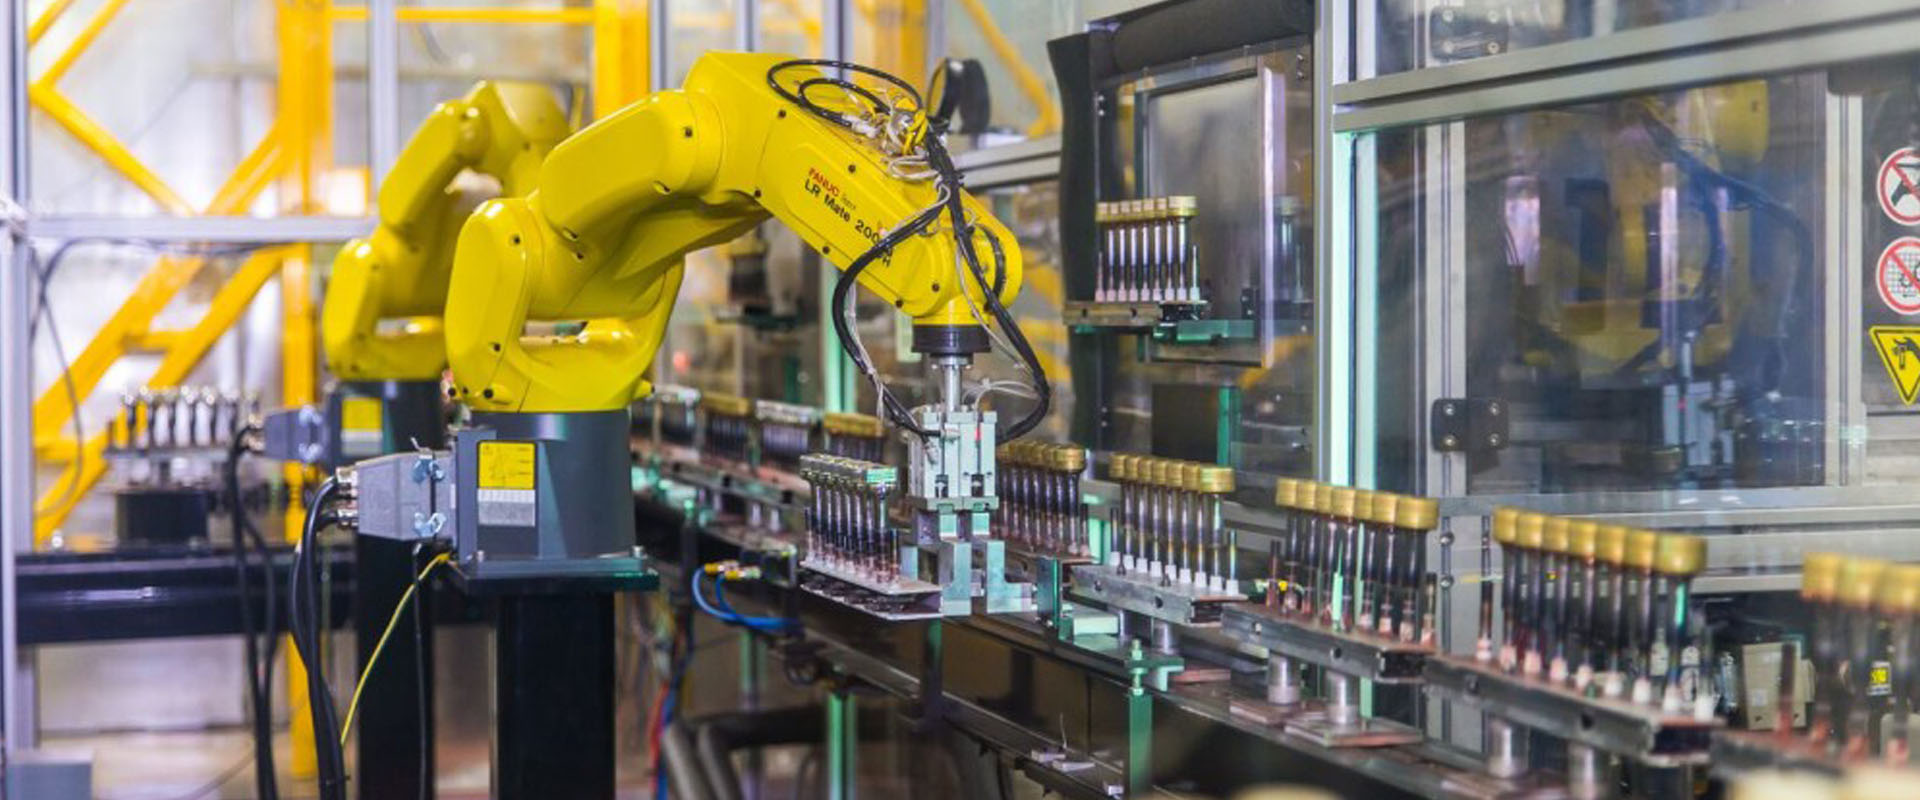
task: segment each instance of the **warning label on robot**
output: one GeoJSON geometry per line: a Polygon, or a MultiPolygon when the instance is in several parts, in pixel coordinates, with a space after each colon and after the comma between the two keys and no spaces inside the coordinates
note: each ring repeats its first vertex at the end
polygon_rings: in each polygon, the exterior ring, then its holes
{"type": "Polygon", "coordinates": [[[1892,310],[1904,315],[1920,314],[1920,238],[1902,237],[1895,240],[1884,249],[1877,262],[1875,270],[1875,281],[1880,298],[1892,310]]]}
{"type": "Polygon", "coordinates": [[[1878,174],[1878,198],[1880,207],[1888,217],[1899,224],[1911,226],[1920,225],[1920,154],[1911,148],[1902,148],[1893,152],[1882,162],[1878,174]]]}
{"type": "Polygon", "coordinates": [[[1892,382],[1904,404],[1912,406],[1920,396],[1920,326],[1874,326],[1869,329],[1869,334],[1892,382]]]}
{"type": "Polygon", "coordinates": [[[534,442],[494,440],[478,442],[477,463],[477,522],[489,526],[531,527],[537,523],[537,499],[536,484],[537,452],[534,442]]]}
{"type": "Polygon", "coordinates": [[[481,488],[529,490],[535,486],[536,446],[530,441],[481,441],[478,445],[478,484],[481,488]]]}

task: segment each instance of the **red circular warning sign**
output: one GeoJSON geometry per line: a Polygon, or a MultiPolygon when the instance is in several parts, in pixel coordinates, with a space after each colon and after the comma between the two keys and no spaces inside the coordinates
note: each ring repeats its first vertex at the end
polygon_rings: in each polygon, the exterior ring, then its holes
{"type": "Polygon", "coordinates": [[[1880,297],[1892,310],[1905,315],[1920,314],[1920,238],[1900,237],[1887,246],[1878,260],[1876,270],[1876,283],[1880,297]]]}
{"type": "Polygon", "coordinates": [[[1892,220],[1903,225],[1920,225],[1920,154],[1912,148],[1901,148],[1888,156],[1880,166],[1877,183],[1877,196],[1881,209],[1892,220]]]}

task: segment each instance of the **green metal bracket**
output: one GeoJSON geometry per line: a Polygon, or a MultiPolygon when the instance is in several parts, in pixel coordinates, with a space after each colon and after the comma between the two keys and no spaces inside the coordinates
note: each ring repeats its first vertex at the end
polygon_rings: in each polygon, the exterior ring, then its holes
{"type": "Polygon", "coordinates": [[[1238,386],[1221,386],[1219,390],[1215,462],[1222,465],[1231,466],[1235,464],[1233,451],[1234,435],[1239,421],[1242,394],[1238,386]]]}
{"type": "Polygon", "coordinates": [[[1152,789],[1153,696],[1146,691],[1145,680],[1152,669],[1144,656],[1140,642],[1135,640],[1129,644],[1129,670],[1131,682],[1127,692],[1127,734],[1128,748],[1125,767],[1127,795],[1131,797],[1145,797],[1152,789]]]}
{"type": "Polygon", "coordinates": [[[1072,618],[1064,599],[1064,570],[1060,560],[1037,555],[1034,560],[1035,584],[1035,599],[1038,613],[1044,625],[1052,629],[1061,641],[1071,641],[1073,637],[1072,618]]]}
{"type": "Polygon", "coordinates": [[[1254,320],[1182,320],[1169,324],[1165,323],[1154,329],[1154,338],[1162,343],[1188,345],[1210,344],[1233,340],[1251,340],[1257,335],[1254,320]]]}

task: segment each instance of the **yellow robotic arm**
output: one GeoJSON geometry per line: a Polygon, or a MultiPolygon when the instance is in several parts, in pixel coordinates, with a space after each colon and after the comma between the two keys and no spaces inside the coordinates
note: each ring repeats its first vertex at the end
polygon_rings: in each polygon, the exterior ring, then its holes
{"type": "Polygon", "coordinates": [[[446,364],[445,341],[438,317],[443,313],[457,229],[473,205],[453,183],[467,169],[496,179],[504,196],[521,196],[535,189],[543,159],[569,132],[566,116],[550,89],[535,83],[481,82],[460,99],[439,104],[416,131],[380,187],[377,202],[379,226],[368,238],[352,240],[336,257],[322,315],[322,334],[329,370],[343,380],[437,380],[446,364]]]}
{"type": "MultiPolygon", "coordinates": [[[[737,237],[770,215],[784,222],[827,259],[846,270],[884,239],[897,239],[883,256],[860,262],[857,280],[915,320],[916,350],[959,358],[988,348],[980,310],[988,304],[979,274],[962,265],[953,227],[941,213],[947,190],[924,161],[924,119],[915,108],[900,129],[873,114],[889,104],[876,92],[851,90],[809,63],[769,54],[709,53],[695,63],[682,89],[657,92],[601,120],[554,148],[531,195],[490,200],[473,213],[460,233],[445,310],[446,341],[457,397],[478,411],[571,412],[617,410],[651,391],[645,377],[662,337],[680,285],[685,253],[737,237]],[[888,237],[911,219],[929,225],[917,234],[888,237]],[[827,119],[842,114],[852,128],[827,119]]],[[[995,255],[986,269],[1000,304],[1010,304],[1020,285],[1020,260],[1013,236],[976,201],[963,193],[959,199],[975,252],[995,255]]]]}

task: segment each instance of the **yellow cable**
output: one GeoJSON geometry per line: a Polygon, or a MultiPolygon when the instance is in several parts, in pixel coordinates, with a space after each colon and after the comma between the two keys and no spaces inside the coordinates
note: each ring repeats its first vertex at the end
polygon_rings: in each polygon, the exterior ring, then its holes
{"type": "Polygon", "coordinates": [[[424,566],[399,600],[389,620],[356,684],[341,730],[341,746],[347,743],[360,699],[368,678],[376,666],[385,646],[418,587],[437,566],[450,560],[450,553],[443,552],[432,559],[424,566]]]}

